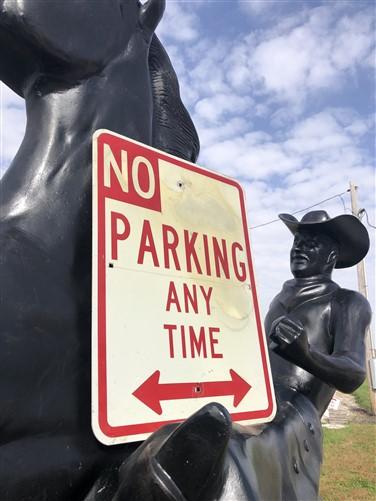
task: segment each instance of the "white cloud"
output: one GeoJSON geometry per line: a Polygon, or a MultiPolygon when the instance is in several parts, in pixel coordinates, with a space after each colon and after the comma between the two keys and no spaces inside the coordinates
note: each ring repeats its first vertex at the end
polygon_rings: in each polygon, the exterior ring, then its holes
{"type": "Polygon", "coordinates": [[[263,14],[271,10],[276,6],[278,2],[274,0],[264,1],[266,0],[249,0],[245,1],[243,0],[239,0],[239,4],[242,10],[256,16],[260,14],[263,14]]]}
{"type": "Polygon", "coordinates": [[[287,147],[294,152],[307,155],[305,154],[309,153],[317,157],[322,151],[325,155],[338,152],[337,148],[344,148],[352,145],[353,140],[350,134],[338,123],[333,115],[328,111],[324,111],[316,114],[300,122],[292,129],[291,138],[287,142],[287,147]]]}
{"type": "Polygon", "coordinates": [[[373,16],[368,11],[358,13],[350,18],[346,15],[340,19],[335,28],[336,32],[333,37],[332,51],[331,56],[334,65],[340,70],[344,70],[356,64],[369,64],[367,57],[370,54],[372,47],[375,43],[375,21],[373,16]]]}
{"type": "Polygon", "coordinates": [[[252,104],[253,100],[247,96],[239,96],[232,93],[228,94],[223,94],[217,93],[211,97],[207,97],[197,102],[195,107],[195,111],[199,118],[213,123],[217,122],[222,119],[230,113],[233,115],[236,114],[240,114],[252,104]]]}
{"type": "MultiPolygon", "coordinates": [[[[256,118],[268,119],[271,126],[278,130],[289,126],[310,107],[314,107],[317,96],[321,101],[324,95],[328,102],[347,86],[351,86],[358,68],[367,67],[374,45],[374,19],[371,8],[359,8],[360,12],[350,16],[341,2],[309,9],[305,8],[292,15],[286,16],[270,29],[259,29],[250,34],[240,33],[238,39],[219,37],[214,40],[202,34],[197,41],[187,46],[182,44],[169,46],[170,55],[179,76],[183,98],[191,111],[195,122],[207,132],[210,127],[216,128],[223,116],[222,104],[215,105],[226,97],[235,103],[234,107],[227,106],[225,117],[227,122],[235,118],[247,118],[250,128],[256,118]],[[340,61],[339,52],[347,39],[353,45],[346,63],[340,61]]],[[[357,128],[360,124],[351,126],[357,128]]]]}
{"type": "MultiPolygon", "coordinates": [[[[247,130],[249,126],[249,122],[241,117],[235,117],[224,121],[216,127],[210,127],[206,128],[203,124],[200,123],[200,139],[201,143],[207,147],[218,142],[222,140],[234,138],[244,134],[247,130]]],[[[197,119],[195,124],[198,125],[197,119]]]]}
{"type": "Polygon", "coordinates": [[[230,69],[230,80],[236,89],[243,88],[247,85],[257,91],[261,91],[279,101],[299,104],[308,97],[325,89],[334,89],[342,87],[346,81],[346,72],[355,67],[368,65],[375,42],[375,20],[371,6],[350,17],[344,14],[334,5],[326,5],[308,10],[302,10],[298,17],[292,16],[293,22],[288,23],[288,15],[284,20],[284,24],[280,24],[268,31],[258,32],[257,39],[250,37],[236,45],[227,59],[230,69]]]}
{"type": "Polygon", "coordinates": [[[0,177],[3,172],[15,155],[18,149],[21,140],[23,136],[26,124],[26,118],[24,100],[14,93],[0,81],[0,177]]]}
{"type": "Polygon", "coordinates": [[[201,3],[196,1],[191,3],[168,2],[167,8],[160,24],[157,29],[158,36],[163,40],[172,40],[180,42],[190,42],[198,38],[198,30],[199,20],[196,14],[192,11],[192,7],[198,7],[201,3]]]}

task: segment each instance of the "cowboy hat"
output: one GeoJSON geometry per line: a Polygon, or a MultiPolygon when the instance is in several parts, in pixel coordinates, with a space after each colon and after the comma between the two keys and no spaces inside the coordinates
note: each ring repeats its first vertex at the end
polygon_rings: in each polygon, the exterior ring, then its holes
{"type": "Polygon", "coordinates": [[[344,268],[353,266],[362,260],[367,253],[370,245],[369,236],[367,230],[358,218],[352,215],[345,214],[330,218],[327,212],[322,210],[310,211],[302,217],[300,222],[293,215],[287,214],[279,214],[279,217],[282,221],[289,229],[294,236],[297,231],[306,230],[327,235],[334,239],[337,243],[339,247],[338,257],[336,263],[335,268],[344,268]]]}

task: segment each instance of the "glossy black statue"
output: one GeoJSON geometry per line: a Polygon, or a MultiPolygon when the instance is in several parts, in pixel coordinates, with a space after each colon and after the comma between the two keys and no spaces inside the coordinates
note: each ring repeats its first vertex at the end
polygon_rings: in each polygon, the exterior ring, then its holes
{"type": "Polygon", "coordinates": [[[183,501],[277,499],[314,499],[317,495],[321,449],[319,417],[336,387],[349,392],[363,380],[363,337],[370,315],[368,304],[360,295],[339,288],[329,280],[332,267],[354,265],[368,250],[368,237],[360,222],[348,215],[321,223],[315,213],[299,223],[286,216],[284,220],[296,235],[292,256],[292,271],[295,277],[274,301],[265,323],[276,355],[271,354],[279,408],[274,423],[258,428],[232,427],[227,411],[218,404],[208,405],[180,426],[161,429],[141,445],[106,447],[96,442],[90,426],[91,264],[91,139],[94,130],[104,127],[194,162],[200,147],[195,129],[180,99],[177,79],[167,55],[153,32],[163,14],[164,0],[149,0],[144,6],[135,0],[72,0],[49,2],[42,0],[0,0],[0,78],[27,101],[27,125],[25,138],[0,187],[0,501],[183,501]]]}
{"type": "Polygon", "coordinates": [[[137,0],[0,0],[0,78],[26,100],[27,124],[25,136],[16,157],[1,181],[0,192],[0,501],[83,500],[103,471],[120,464],[136,446],[106,448],[97,442],[91,431],[91,204],[92,134],[99,128],[106,128],[190,160],[195,160],[199,146],[195,129],[180,99],[177,79],[167,55],[153,33],[163,13],[164,0],[152,0],[141,6],[137,0]]]}

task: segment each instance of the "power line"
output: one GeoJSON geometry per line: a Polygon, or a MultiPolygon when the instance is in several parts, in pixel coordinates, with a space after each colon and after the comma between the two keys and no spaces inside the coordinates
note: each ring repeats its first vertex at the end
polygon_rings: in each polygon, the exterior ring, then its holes
{"type": "MultiPolygon", "coordinates": [[[[320,205],[335,198],[339,197],[341,200],[344,206],[346,212],[346,207],[342,198],[341,199],[342,195],[346,194],[349,190],[345,190],[347,191],[332,196],[325,199],[308,207],[292,212],[292,216],[293,215],[303,212],[307,210],[320,205]]],[[[254,226],[253,226],[248,229],[252,230],[261,227],[280,221],[279,218],[254,226]]]]}
{"type": "Polygon", "coordinates": [[[370,223],[367,210],[364,208],[360,210],[358,215],[361,216],[363,214],[367,215],[366,216],[366,220],[368,225],[374,229],[376,229],[376,226],[370,223]]]}
{"type": "Polygon", "coordinates": [[[349,212],[351,213],[351,209],[350,209],[347,207],[345,202],[342,196],[343,195],[339,195],[339,199],[340,198],[344,209],[344,213],[349,212]]]}

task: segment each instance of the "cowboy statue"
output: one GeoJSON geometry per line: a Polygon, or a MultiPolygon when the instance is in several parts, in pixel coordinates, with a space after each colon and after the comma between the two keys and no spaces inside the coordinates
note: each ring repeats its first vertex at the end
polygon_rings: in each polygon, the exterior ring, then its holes
{"type": "Polygon", "coordinates": [[[322,437],[320,420],[336,389],[347,393],[355,390],[365,379],[365,360],[364,337],[371,318],[370,306],[362,295],[342,288],[330,279],[333,269],[351,267],[363,259],[369,249],[369,239],[367,231],[360,221],[352,215],[341,215],[331,219],[325,211],[313,211],[305,215],[300,222],[291,215],[281,213],[280,218],[294,236],[290,257],[291,270],[294,278],[285,282],[280,293],[273,299],[265,321],[266,333],[269,339],[270,356],[278,408],[277,415],[272,423],[258,426],[244,426],[232,425],[225,409],[217,404],[209,404],[176,429],[163,428],[151,436],[120,471],[123,499],[197,501],[300,500],[309,501],[318,499],[320,468],[322,457],[322,437]]]}
{"type": "Polygon", "coordinates": [[[295,278],[283,284],[282,291],[276,296],[271,305],[265,321],[266,330],[272,341],[273,352],[271,354],[275,386],[281,385],[303,393],[314,405],[321,416],[332,398],[335,388],[347,393],[354,391],[363,381],[365,377],[364,346],[363,342],[366,328],[370,321],[370,308],[366,299],[358,293],[341,288],[330,279],[334,268],[346,268],[356,264],[365,256],[369,247],[369,239],[366,229],[356,217],[348,215],[341,215],[331,220],[325,211],[314,211],[305,215],[300,222],[290,215],[281,213],[280,217],[295,237],[291,251],[290,260],[291,271],[295,278]]]}
{"type": "MultiPolygon", "coordinates": [[[[281,291],[273,300],[265,320],[266,333],[270,340],[270,356],[276,395],[280,402],[276,423],[284,420],[284,412],[294,412],[294,420],[299,423],[286,439],[285,448],[280,447],[280,470],[287,475],[292,471],[296,478],[282,492],[281,499],[316,499],[318,495],[319,477],[319,461],[321,457],[321,432],[320,419],[337,389],[346,393],[352,393],[365,380],[365,356],[364,337],[371,318],[371,311],[367,300],[357,292],[344,289],[331,280],[333,268],[345,268],[353,266],[363,259],[369,248],[369,239],[367,231],[357,217],[350,215],[341,215],[331,219],[325,211],[313,211],[306,214],[299,223],[292,215],[283,214],[279,216],[294,236],[290,257],[290,267],[294,278],[284,283],[281,291]],[[300,434],[299,427],[304,424],[300,434]],[[291,433],[296,433],[295,439],[291,433]]],[[[262,499],[280,499],[274,490],[272,495],[262,499]]],[[[285,420],[285,425],[291,426],[291,421],[285,420]]]]}

